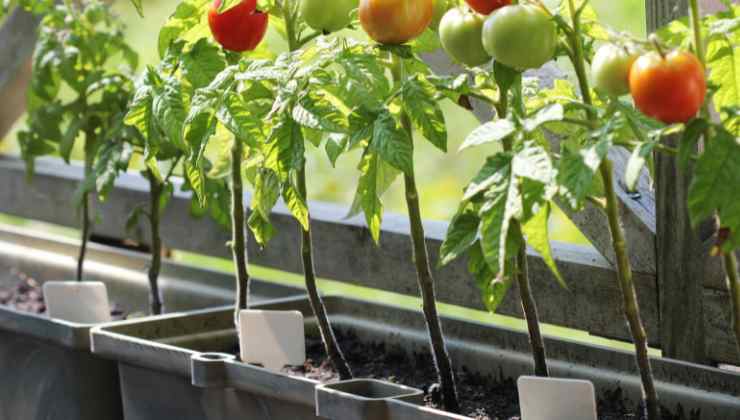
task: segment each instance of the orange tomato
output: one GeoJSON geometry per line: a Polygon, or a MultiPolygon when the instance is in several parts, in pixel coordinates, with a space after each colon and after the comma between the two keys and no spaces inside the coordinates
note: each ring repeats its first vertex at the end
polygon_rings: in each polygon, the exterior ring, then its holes
{"type": "Polygon", "coordinates": [[[687,52],[675,51],[663,56],[655,52],[647,53],[638,58],[631,67],[629,79],[630,91],[638,109],[646,115],[668,124],[677,123],[684,123],[695,117],[704,102],[707,91],[705,72],[703,66],[696,56],[687,52]]]}
{"type": "Polygon", "coordinates": [[[371,38],[382,44],[402,44],[414,39],[423,33],[431,23],[433,17],[434,5],[434,0],[360,0],[359,16],[362,27],[371,38]]]}

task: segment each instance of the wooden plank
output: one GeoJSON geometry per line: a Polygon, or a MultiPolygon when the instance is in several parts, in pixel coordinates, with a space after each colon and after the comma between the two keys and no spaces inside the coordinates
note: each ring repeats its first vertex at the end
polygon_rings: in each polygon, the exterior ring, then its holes
{"type": "MultiPolygon", "coordinates": [[[[651,180],[647,170],[644,170],[638,183],[637,194],[628,192],[622,182],[629,155],[624,149],[616,148],[610,152],[610,157],[614,162],[617,195],[620,201],[626,235],[629,245],[628,250],[634,271],[649,274],[655,274],[655,199],[651,180]]],[[[616,261],[606,218],[600,210],[588,204],[583,212],[572,212],[567,210],[567,206],[560,206],[602,255],[613,264],[616,261]]],[[[442,50],[424,56],[425,61],[439,74],[459,74],[465,69],[453,63],[442,50]]],[[[566,78],[566,74],[553,62],[538,70],[527,72],[525,76],[538,77],[544,87],[553,86],[554,80],[566,78]]],[[[489,105],[478,101],[473,101],[474,113],[480,121],[489,121],[494,115],[489,105]]],[[[551,139],[556,148],[558,143],[556,138],[551,139]]]]}
{"type": "MultiPolygon", "coordinates": [[[[343,206],[312,202],[317,273],[322,277],[413,296],[417,295],[414,266],[411,261],[407,217],[399,215],[386,214],[380,247],[375,246],[361,217],[344,220],[347,209],[343,206]]],[[[619,305],[619,292],[611,265],[593,248],[556,243],[554,251],[560,268],[570,286],[570,291],[560,288],[539,256],[530,251],[530,263],[535,296],[539,299],[541,319],[545,322],[589,331],[598,335],[627,339],[628,333],[619,305]]],[[[64,165],[61,161],[40,158],[32,185],[26,185],[24,163],[14,158],[0,158],[0,212],[73,227],[79,224],[70,200],[82,175],[81,167],[64,165]]],[[[188,215],[190,194],[178,191],[163,215],[162,235],[168,247],[229,259],[231,255],[225,245],[230,234],[208,219],[194,220],[188,215]]],[[[137,174],[129,174],[120,179],[109,200],[96,206],[100,218],[94,232],[110,237],[123,238],[128,236],[124,230],[126,216],[136,205],[147,200],[147,182],[137,174]]],[[[302,273],[295,221],[281,204],[272,217],[278,233],[268,248],[261,251],[253,241],[248,244],[252,263],[295,273],[302,273]]],[[[466,262],[461,260],[435,272],[439,301],[482,310],[480,295],[467,270],[466,262]]],[[[657,342],[657,313],[652,303],[657,299],[653,275],[637,273],[636,282],[644,308],[644,318],[652,342],[657,342]]],[[[432,261],[436,261],[440,245],[447,228],[447,223],[430,221],[425,224],[432,261]]],[[[517,294],[513,291],[502,305],[500,314],[521,316],[517,294]]],[[[137,228],[145,238],[146,226],[142,224],[137,228]]]]}
{"type": "MultiPolygon", "coordinates": [[[[662,153],[655,153],[656,180],[657,262],[657,275],[659,295],[661,342],[663,353],[669,357],[699,363],[707,363],[707,351],[712,348],[707,346],[706,324],[704,313],[704,299],[696,298],[704,292],[705,277],[718,262],[709,258],[708,251],[713,229],[712,221],[708,221],[698,230],[694,230],[690,223],[687,201],[689,188],[693,175],[693,169],[681,170],[676,158],[662,153]]],[[[652,32],[669,22],[688,13],[688,4],[687,0],[647,0],[647,32],[652,32]]],[[[666,144],[676,147],[681,138],[672,136],[663,140],[666,144]]]]}

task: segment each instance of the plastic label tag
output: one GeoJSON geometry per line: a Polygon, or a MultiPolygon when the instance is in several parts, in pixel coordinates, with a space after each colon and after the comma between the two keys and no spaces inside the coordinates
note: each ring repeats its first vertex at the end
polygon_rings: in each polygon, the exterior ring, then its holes
{"type": "Polygon", "coordinates": [[[44,299],[49,317],[75,323],[88,324],[111,322],[110,308],[106,285],[101,282],[46,282],[43,286],[44,299]]]}
{"type": "Polygon", "coordinates": [[[287,365],[303,365],[306,359],[304,321],[302,313],[298,311],[241,310],[240,315],[240,338],[241,358],[244,363],[260,364],[266,368],[278,371],[287,365]]]}
{"type": "Polygon", "coordinates": [[[534,377],[530,376],[523,376],[518,379],[518,387],[522,420],[597,420],[597,412],[594,385],[590,382],[581,380],[534,377]]]}

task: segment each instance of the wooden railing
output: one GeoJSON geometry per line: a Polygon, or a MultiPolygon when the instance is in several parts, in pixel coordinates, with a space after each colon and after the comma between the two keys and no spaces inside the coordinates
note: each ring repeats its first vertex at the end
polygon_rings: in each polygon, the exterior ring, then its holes
{"type": "MultiPolygon", "coordinates": [[[[656,179],[656,190],[645,173],[636,194],[625,191],[617,181],[617,188],[632,261],[635,268],[635,281],[650,344],[665,348],[667,355],[693,361],[739,363],[730,329],[729,301],[721,268],[716,260],[706,256],[707,245],[689,229],[677,231],[674,226],[685,226],[688,219],[684,205],[664,194],[657,204],[655,190],[662,191],[674,180],[667,177],[656,179]],[[663,326],[686,326],[678,338],[663,326]],[[662,214],[656,215],[656,209],[675,208],[669,220],[662,214]],[[658,241],[657,232],[673,232],[670,241],[658,241]],[[666,267],[693,267],[689,270],[665,270],[666,267]],[[689,255],[672,250],[700,250],[689,255]],[[676,311],[683,301],[687,310],[676,311]],[[660,278],[660,271],[671,274],[660,278]]],[[[605,217],[594,207],[570,216],[595,246],[585,247],[562,243],[552,244],[558,265],[569,285],[568,291],[558,285],[540,257],[530,251],[531,277],[542,321],[587,331],[598,336],[629,340],[629,333],[621,311],[621,298],[612,263],[613,257],[605,217]]],[[[318,276],[331,279],[413,296],[417,293],[406,217],[389,214],[385,216],[380,248],[375,246],[361,218],[344,219],[348,209],[337,205],[313,202],[311,208],[318,276]]],[[[0,158],[0,212],[75,228],[79,223],[70,199],[82,177],[82,169],[51,159],[40,159],[32,182],[27,184],[24,163],[15,157],[0,158]]],[[[229,259],[229,250],[224,246],[230,235],[209,218],[194,220],[190,215],[190,193],[178,191],[163,216],[162,239],[172,248],[229,259]]],[[[131,209],[148,200],[148,182],[138,175],[130,174],[118,180],[109,200],[96,206],[100,220],[95,226],[95,233],[113,238],[126,238],[125,221],[131,209]]],[[[268,248],[261,251],[253,241],[248,245],[251,263],[302,274],[299,250],[299,231],[295,221],[284,207],[278,207],[272,220],[278,232],[268,248]]],[[[31,52],[31,45],[19,33],[33,37],[35,21],[19,11],[9,18],[0,31],[0,93],[5,95],[12,81],[18,77],[31,52]]],[[[482,308],[480,295],[467,270],[466,261],[462,260],[436,272],[438,296],[442,302],[473,308],[482,308]]],[[[685,10],[685,0],[647,0],[649,29],[669,20],[676,11],[685,10]]],[[[425,228],[433,262],[446,229],[447,223],[427,221],[425,228]]],[[[446,73],[461,71],[446,59],[445,54],[432,54],[425,58],[437,72],[446,73]]],[[[499,309],[499,313],[521,317],[518,292],[512,291],[499,309]]],[[[616,148],[611,153],[618,179],[622,178],[627,153],[616,148]]],[[[553,64],[541,71],[543,84],[562,76],[553,64]]],[[[670,160],[659,161],[659,173],[674,170],[670,160]]],[[[477,107],[475,114],[483,120],[490,118],[489,110],[477,107]]],[[[146,225],[136,227],[137,239],[146,239],[146,225]]],[[[681,183],[675,197],[684,196],[687,183],[681,183]]]]}

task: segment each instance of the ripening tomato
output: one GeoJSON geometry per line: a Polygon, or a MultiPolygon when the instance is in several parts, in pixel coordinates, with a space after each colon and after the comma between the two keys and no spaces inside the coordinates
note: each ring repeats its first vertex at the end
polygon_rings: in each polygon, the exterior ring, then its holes
{"type": "Polygon", "coordinates": [[[487,52],[497,61],[509,67],[521,70],[538,68],[554,58],[558,41],[557,28],[552,18],[539,7],[531,5],[514,5],[504,7],[497,10],[488,17],[484,25],[483,34],[483,44],[487,52]]]}
{"type": "Polygon", "coordinates": [[[457,7],[447,12],[442,19],[439,29],[440,41],[445,51],[455,60],[472,67],[482,65],[490,61],[491,57],[487,53],[483,46],[482,39],[482,34],[485,17],[473,11],[466,7],[457,7]]]}
{"type": "Polygon", "coordinates": [[[403,44],[421,35],[429,26],[433,17],[433,0],[360,0],[359,15],[361,25],[367,34],[374,40],[382,44],[403,44]]]}
{"type": "Polygon", "coordinates": [[[513,0],[466,0],[466,3],[474,10],[484,15],[488,15],[494,11],[500,8],[511,4],[513,0]]]}
{"type": "Polygon", "coordinates": [[[358,7],[358,0],[333,0],[328,2],[325,0],[301,0],[300,7],[301,15],[308,26],[318,31],[325,32],[333,32],[338,31],[348,26],[351,22],[351,12],[358,7]]]}
{"type": "Polygon", "coordinates": [[[675,51],[663,56],[656,52],[647,53],[638,58],[632,66],[630,73],[630,91],[639,110],[646,115],[668,124],[677,123],[684,123],[695,117],[705,100],[707,89],[704,67],[695,55],[688,52],[675,51]]]}
{"type": "Polygon", "coordinates": [[[637,55],[626,50],[614,44],[606,44],[598,49],[593,59],[591,69],[594,86],[596,90],[612,96],[621,96],[629,93],[629,76],[631,67],[637,58],[637,55]]]}
{"type": "Polygon", "coordinates": [[[223,0],[214,0],[209,11],[208,20],[211,31],[215,39],[224,49],[236,52],[241,52],[254,50],[265,36],[268,25],[268,14],[256,10],[257,0],[244,0],[236,6],[222,13],[217,12],[223,0]]]}

